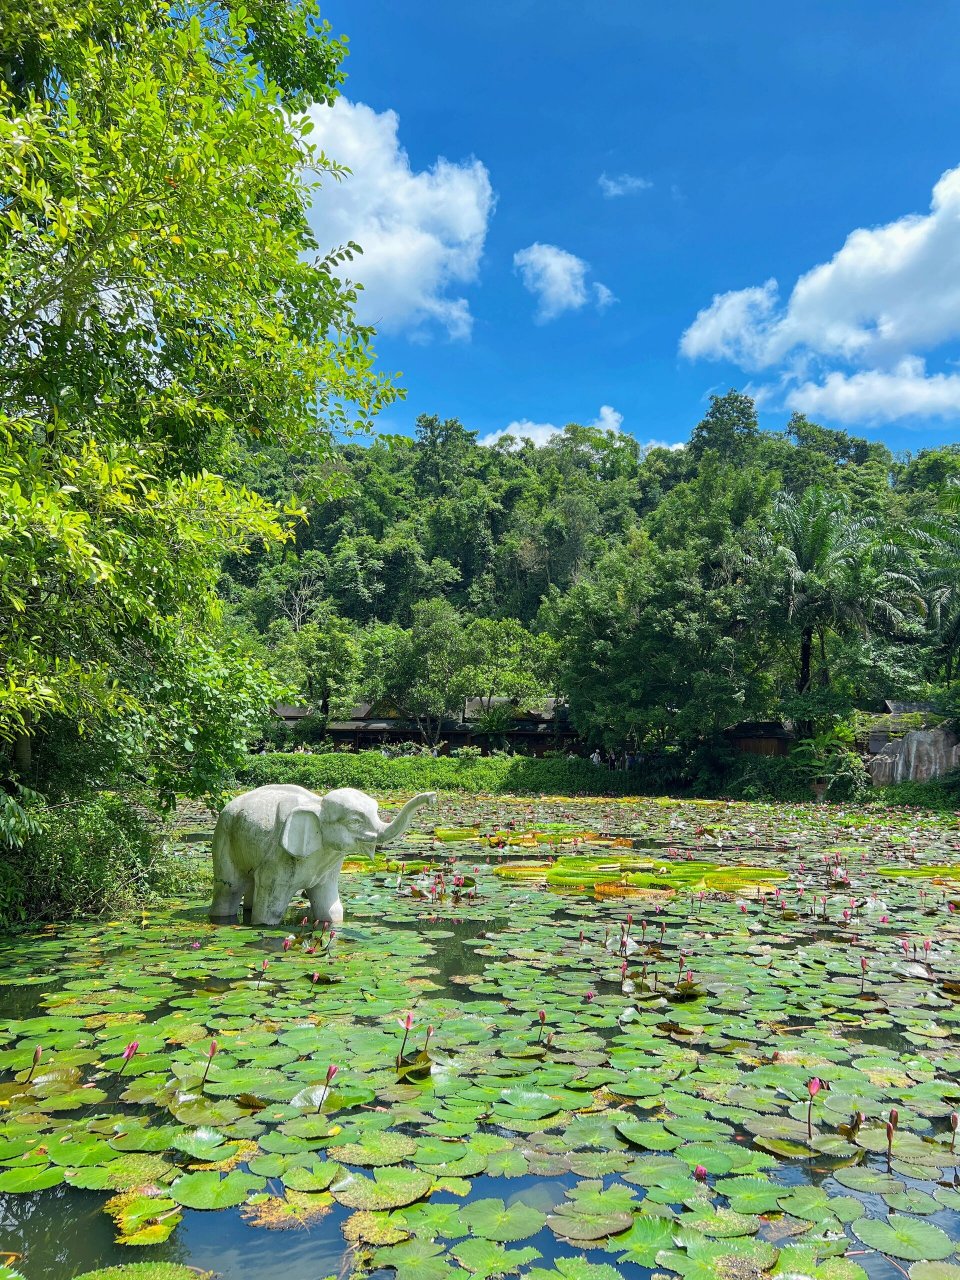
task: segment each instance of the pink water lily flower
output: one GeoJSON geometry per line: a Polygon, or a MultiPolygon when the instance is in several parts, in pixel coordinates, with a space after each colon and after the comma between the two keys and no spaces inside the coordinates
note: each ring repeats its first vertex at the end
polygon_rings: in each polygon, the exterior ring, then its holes
{"type": "Polygon", "coordinates": [[[129,1043],[122,1052],[122,1063],[117,1073],[118,1076],[122,1074],[129,1062],[134,1056],[139,1048],[139,1042],[135,1040],[129,1043]]]}

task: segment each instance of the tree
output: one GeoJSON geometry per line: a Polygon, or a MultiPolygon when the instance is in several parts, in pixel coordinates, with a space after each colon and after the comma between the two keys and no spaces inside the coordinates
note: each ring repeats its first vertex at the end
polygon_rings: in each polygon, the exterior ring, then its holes
{"type": "Polygon", "coordinates": [[[367,687],[372,701],[390,703],[403,715],[416,723],[425,743],[435,746],[440,740],[444,720],[461,717],[466,697],[473,691],[475,674],[471,664],[471,650],[462,615],[444,599],[431,599],[414,606],[409,630],[393,626],[374,628],[368,640],[367,657],[367,687]]]}
{"type": "Polygon", "coordinates": [[[506,698],[520,706],[534,706],[547,696],[555,645],[546,634],[533,634],[514,618],[478,618],[470,622],[467,629],[470,668],[474,677],[472,695],[480,698],[484,713],[490,714],[494,697],[506,698]]]}
{"type": "Polygon", "coordinates": [[[332,426],[364,425],[396,393],[373,369],[369,332],[353,320],[354,293],[337,279],[351,245],[319,256],[305,217],[314,174],[337,180],[336,163],[311,152],[300,105],[336,97],[344,45],[331,39],[312,3],[288,0],[178,8],[154,0],[26,6],[0,0],[0,166],[0,380],[4,403],[0,514],[4,559],[0,575],[0,740],[15,741],[18,767],[28,764],[30,743],[56,715],[82,732],[98,724],[124,740],[129,767],[169,790],[174,774],[188,787],[235,760],[251,710],[275,696],[276,682],[241,642],[218,643],[222,614],[215,589],[223,556],[242,556],[255,541],[282,542],[302,510],[294,501],[284,514],[222,475],[244,439],[330,452],[332,426]],[[222,733],[203,732],[213,704],[225,719],[222,733]]]}
{"type": "Polygon", "coordinates": [[[908,549],[877,528],[874,522],[854,519],[845,496],[813,486],[797,498],[784,492],[776,501],[768,529],[773,569],[772,598],[775,614],[797,642],[795,692],[802,697],[810,694],[816,682],[827,687],[831,680],[827,643],[830,633],[867,635],[871,629],[890,636],[902,631],[922,610],[922,593],[908,549]],[[820,668],[814,671],[815,644],[820,668]]]}
{"type": "Polygon", "coordinates": [[[713,451],[725,462],[737,461],[747,456],[759,439],[759,427],[754,401],[748,396],[732,389],[723,396],[711,395],[709,410],[692,432],[688,449],[691,458],[698,462],[706,451],[713,451]]]}
{"type": "Polygon", "coordinates": [[[323,719],[346,716],[364,693],[362,678],[363,649],[361,636],[356,627],[335,613],[328,602],[313,612],[312,617],[298,628],[282,622],[276,624],[270,636],[273,670],[289,684],[295,687],[317,715],[323,719]]]}
{"type": "Polygon", "coordinates": [[[625,743],[694,745],[749,713],[754,696],[749,659],[738,640],[745,630],[742,590],[736,582],[718,580],[705,571],[695,544],[674,548],[658,547],[647,534],[636,533],[625,546],[610,550],[590,573],[563,596],[555,594],[546,609],[556,643],[560,686],[565,690],[575,725],[590,739],[618,747],[625,743]]]}

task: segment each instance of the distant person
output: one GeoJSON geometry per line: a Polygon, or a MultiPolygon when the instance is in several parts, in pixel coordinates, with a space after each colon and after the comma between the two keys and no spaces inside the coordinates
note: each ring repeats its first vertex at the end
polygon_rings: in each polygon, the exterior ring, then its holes
{"type": "Polygon", "coordinates": [[[607,755],[607,766],[611,771],[615,771],[617,760],[616,754],[611,749],[607,755]]]}
{"type": "Polygon", "coordinates": [[[596,747],[590,757],[590,759],[594,765],[598,767],[601,765],[602,759],[599,749],[596,747]]]}
{"type": "Polygon", "coordinates": [[[631,751],[626,754],[626,767],[627,771],[632,771],[636,766],[637,762],[635,754],[631,751]]]}

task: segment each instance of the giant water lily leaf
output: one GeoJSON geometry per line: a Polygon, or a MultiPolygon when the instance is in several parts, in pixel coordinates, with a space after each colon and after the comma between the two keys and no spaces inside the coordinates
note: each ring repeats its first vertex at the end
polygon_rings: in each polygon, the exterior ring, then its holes
{"type": "Polygon", "coordinates": [[[755,1273],[770,1268],[777,1258],[777,1250],[769,1243],[750,1237],[714,1240],[694,1231],[678,1228],[673,1242],[680,1248],[662,1252],[657,1259],[658,1265],[668,1267],[693,1280],[714,1280],[718,1277],[744,1275],[744,1263],[749,1264],[755,1273]]]}
{"type": "Polygon", "coordinates": [[[183,1175],[170,1185],[169,1194],[177,1203],[191,1209],[208,1210],[232,1207],[242,1204],[252,1192],[261,1190],[265,1184],[264,1178],[240,1172],[231,1172],[222,1177],[217,1171],[202,1171],[183,1175]]]}
{"type": "Polygon", "coordinates": [[[783,1193],[782,1187],[763,1179],[745,1176],[721,1178],[715,1185],[715,1190],[729,1199],[730,1207],[738,1212],[751,1214],[776,1211],[779,1204],[779,1198],[783,1193]]]}
{"type": "Polygon", "coordinates": [[[165,1262],[147,1262],[143,1263],[129,1263],[82,1273],[76,1280],[202,1280],[214,1274],[210,1272],[201,1272],[184,1264],[165,1262]]]}
{"type": "Polygon", "coordinates": [[[472,1234],[487,1240],[503,1243],[519,1241],[528,1238],[541,1230],[548,1218],[537,1209],[523,1203],[516,1203],[507,1207],[500,1199],[482,1199],[464,1206],[463,1217],[472,1234]]]}
{"type": "Polygon", "coordinates": [[[372,1179],[359,1174],[347,1174],[331,1184],[329,1189],[338,1202],[350,1208],[368,1210],[376,1210],[397,1208],[418,1201],[430,1191],[433,1181],[430,1175],[418,1171],[392,1167],[376,1168],[372,1179]]]}
{"type": "Polygon", "coordinates": [[[215,1130],[202,1128],[180,1133],[173,1138],[171,1144],[174,1149],[181,1151],[197,1160],[205,1161],[226,1159],[237,1150],[236,1145],[227,1143],[223,1134],[215,1130]]]}
{"type": "Polygon", "coordinates": [[[780,1250],[772,1275],[787,1277],[803,1276],[807,1280],[867,1280],[868,1274],[854,1259],[833,1256],[824,1258],[816,1246],[788,1245],[780,1250]]]}
{"type": "Polygon", "coordinates": [[[372,1256],[371,1262],[374,1267],[392,1268],[396,1274],[396,1280],[452,1280],[458,1276],[466,1276],[446,1255],[442,1245],[419,1239],[413,1239],[406,1242],[377,1249],[372,1256]]]}
{"type": "Polygon", "coordinates": [[[653,1122],[647,1121],[624,1120],[616,1123],[617,1132],[631,1144],[653,1151],[669,1151],[681,1145],[681,1139],[653,1122]]]}
{"type": "Polygon", "coordinates": [[[606,1264],[590,1262],[583,1256],[557,1258],[553,1269],[536,1268],[527,1273],[526,1280],[623,1280],[620,1272],[615,1268],[606,1264]]]}
{"type": "Polygon", "coordinates": [[[418,1203],[396,1212],[390,1220],[412,1233],[427,1238],[444,1237],[450,1239],[457,1239],[467,1234],[468,1229],[463,1217],[463,1207],[455,1203],[418,1203]]]}
{"type": "Polygon", "coordinates": [[[373,1167],[396,1164],[413,1155],[418,1150],[416,1141],[403,1134],[388,1132],[379,1132],[359,1142],[327,1148],[331,1158],[344,1164],[373,1167]]]}
{"type": "Polygon", "coordinates": [[[542,1256],[538,1250],[529,1246],[518,1249],[507,1249],[484,1239],[472,1239],[454,1247],[451,1252],[456,1261],[478,1280],[493,1280],[497,1277],[515,1274],[522,1267],[542,1256]]]}
{"type": "Polygon", "coordinates": [[[155,1194],[144,1194],[140,1192],[129,1192],[114,1197],[105,1205],[105,1209],[113,1218],[117,1228],[119,1242],[131,1246],[155,1245],[166,1240],[182,1219],[181,1207],[170,1198],[155,1194]]]}
{"type": "Polygon", "coordinates": [[[794,1189],[789,1193],[781,1195],[778,1201],[779,1208],[786,1214],[812,1222],[819,1222],[826,1218],[833,1217],[842,1222],[851,1222],[862,1214],[862,1202],[853,1197],[829,1196],[821,1188],[810,1186],[801,1186],[794,1189]]]}
{"type": "Polygon", "coordinates": [[[54,1166],[40,1165],[6,1169],[0,1172],[0,1192],[25,1193],[46,1189],[57,1185],[64,1181],[64,1173],[62,1169],[54,1166]]]}
{"type": "Polygon", "coordinates": [[[628,1230],[607,1241],[605,1246],[608,1251],[616,1252],[618,1262],[630,1262],[646,1268],[654,1267],[659,1252],[673,1247],[674,1222],[668,1218],[636,1216],[628,1230]]]}
{"type": "Polygon", "coordinates": [[[886,1221],[873,1218],[859,1218],[852,1225],[853,1232],[864,1244],[899,1259],[932,1261],[949,1257],[955,1250],[955,1245],[942,1229],[933,1224],[901,1214],[891,1214],[886,1221]]]}

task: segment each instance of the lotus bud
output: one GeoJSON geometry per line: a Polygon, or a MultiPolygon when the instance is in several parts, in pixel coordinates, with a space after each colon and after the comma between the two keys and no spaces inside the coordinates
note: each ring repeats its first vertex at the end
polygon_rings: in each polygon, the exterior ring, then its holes
{"type": "Polygon", "coordinates": [[[317,1109],[318,1114],[321,1112],[331,1083],[339,1069],[336,1065],[330,1064],[327,1069],[323,1088],[317,1109]]]}
{"type": "Polygon", "coordinates": [[[822,1081],[817,1077],[813,1077],[807,1082],[808,1096],[807,1127],[808,1141],[812,1141],[812,1111],[814,1098],[819,1092],[822,1086],[822,1081]]]}
{"type": "Polygon", "coordinates": [[[135,1040],[129,1043],[124,1049],[122,1053],[122,1063],[117,1073],[118,1076],[122,1074],[129,1062],[134,1056],[139,1048],[139,1042],[135,1040]]]}
{"type": "Polygon", "coordinates": [[[892,1126],[895,1131],[898,1126],[899,1115],[897,1108],[891,1108],[889,1115],[889,1122],[892,1126]]]}
{"type": "Polygon", "coordinates": [[[707,1170],[702,1164],[697,1164],[694,1170],[694,1176],[697,1181],[703,1182],[707,1180],[708,1172],[707,1170]]]}
{"type": "Polygon", "coordinates": [[[409,1033],[414,1024],[412,1012],[408,1012],[405,1018],[401,1024],[404,1030],[404,1034],[399,1056],[402,1060],[409,1033]]]}
{"type": "Polygon", "coordinates": [[[212,1040],[208,1049],[207,1060],[201,1082],[201,1089],[205,1083],[213,1060],[218,1050],[218,1045],[216,1040],[212,1040]]]}

